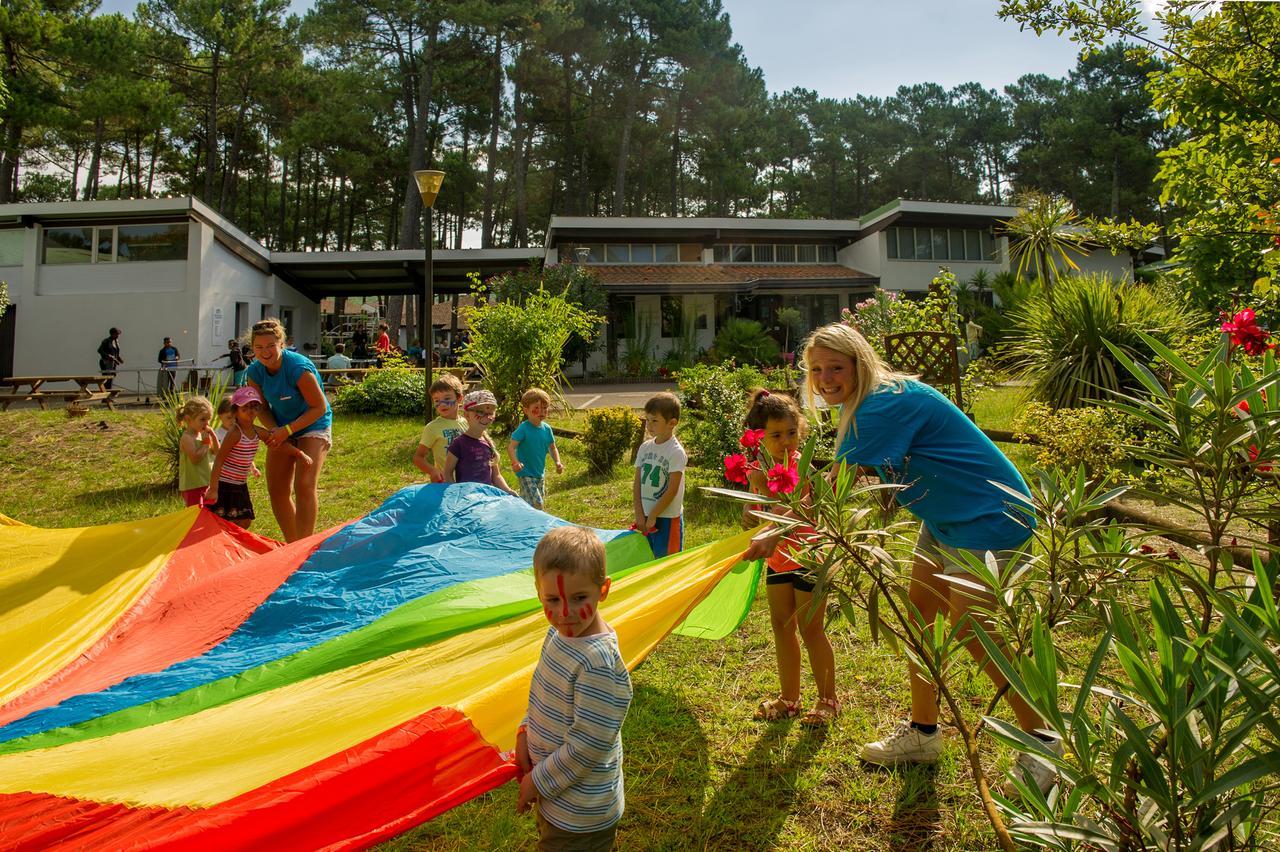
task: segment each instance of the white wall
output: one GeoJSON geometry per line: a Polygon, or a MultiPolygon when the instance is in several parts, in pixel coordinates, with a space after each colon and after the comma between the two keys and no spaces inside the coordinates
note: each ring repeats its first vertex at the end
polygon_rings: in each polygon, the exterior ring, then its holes
{"type": "Polygon", "coordinates": [[[837,252],[837,262],[843,265],[871,275],[880,276],[884,267],[886,255],[885,231],[881,230],[849,245],[837,252]]]}
{"type": "MultiPolygon", "coordinates": [[[[112,325],[122,329],[120,344],[125,369],[146,369],[153,385],[157,353],[166,334],[187,358],[194,353],[196,292],[193,281],[198,269],[198,234],[195,225],[189,230],[188,261],[50,265],[39,265],[40,228],[27,230],[24,266],[8,277],[12,299],[19,309],[15,338],[14,375],[97,374],[98,370],[97,347],[112,325]]],[[[132,386],[134,380],[121,380],[121,385],[132,386]]]]}
{"type": "Polygon", "coordinates": [[[1108,249],[1099,248],[1091,251],[1087,256],[1081,257],[1073,253],[1072,258],[1079,267],[1080,274],[1104,274],[1119,280],[1132,280],[1133,276],[1132,260],[1129,254],[1112,255],[1108,249]]]}

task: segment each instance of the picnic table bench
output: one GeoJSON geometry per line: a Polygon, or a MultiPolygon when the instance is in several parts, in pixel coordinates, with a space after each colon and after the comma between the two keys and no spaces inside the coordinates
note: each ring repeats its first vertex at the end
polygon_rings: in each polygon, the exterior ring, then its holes
{"type": "Polygon", "coordinates": [[[69,403],[101,402],[109,408],[113,408],[113,402],[120,390],[106,387],[106,383],[114,377],[103,375],[81,375],[77,376],[44,376],[12,377],[0,379],[0,406],[6,411],[14,401],[36,400],[42,410],[47,410],[47,403],[51,398],[69,403]],[[42,390],[43,386],[49,383],[76,383],[79,390],[42,390]]]}

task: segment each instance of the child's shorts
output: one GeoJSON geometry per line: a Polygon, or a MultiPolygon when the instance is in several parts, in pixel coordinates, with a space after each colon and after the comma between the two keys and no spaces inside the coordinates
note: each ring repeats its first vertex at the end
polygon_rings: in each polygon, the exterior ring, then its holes
{"type": "Polygon", "coordinates": [[[193,506],[200,506],[204,505],[204,496],[207,490],[208,486],[200,486],[200,487],[184,490],[180,492],[184,500],[184,505],[188,507],[193,506]]]}
{"type": "Polygon", "coordinates": [[[545,819],[539,810],[535,808],[539,834],[539,842],[537,848],[540,852],[610,852],[614,847],[617,829],[617,823],[607,828],[592,832],[584,833],[570,832],[556,826],[545,819]]]}
{"type": "MultiPolygon", "coordinates": [[[[774,552],[766,561],[767,566],[766,585],[788,584],[793,586],[798,591],[810,593],[814,590],[816,585],[804,570],[802,565],[795,560],[792,554],[797,545],[789,538],[780,542],[774,552]]],[[[789,534],[789,536],[802,536],[807,533],[811,534],[815,531],[810,527],[801,527],[789,534]]]]}
{"type": "Polygon", "coordinates": [[[668,518],[661,517],[656,520],[656,530],[646,535],[655,558],[659,558],[682,551],[683,538],[683,516],[668,518]]]}
{"type": "Polygon", "coordinates": [[[242,483],[220,481],[218,487],[218,498],[216,502],[208,507],[214,514],[228,521],[240,521],[253,520],[255,515],[247,483],[242,483]]]}
{"type": "Polygon", "coordinates": [[[534,508],[541,510],[544,506],[545,498],[545,477],[518,476],[519,492],[522,499],[534,508]]]}

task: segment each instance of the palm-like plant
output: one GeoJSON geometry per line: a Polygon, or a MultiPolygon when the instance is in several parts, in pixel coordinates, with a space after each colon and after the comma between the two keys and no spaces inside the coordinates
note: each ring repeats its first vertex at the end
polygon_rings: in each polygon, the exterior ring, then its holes
{"type": "Polygon", "coordinates": [[[1136,388],[1136,381],[1126,372],[1107,345],[1107,340],[1136,360],[1145,363],[1154,355],[1140,334],[1148,333],[1167,346],[1180,335],[1194,332],[1198,322],[1178,304],[1162,298],[1144,285],[1121,284],[1103,276],[1079,276],[1062,280],[1053,299],[1046,293],[1036,294],[1014,308],[1009,315],[1013,325],[1006,339],[1004,354],[1012,369],[1032,384],[1032,396],[1056,408],[1077,408],[1089,400],[1106,399],[1112,392],[1136,388]]]}
{"type": "Polygon", "coordinates": [[[1071,255],[1084,256],[1086,252],[1082,245],[1085,235],[1078,223],[1078,216],[1072,204],[1067,199],[1037,192],[1027,192],[1020,198],[1019,212],[1012,218],[1002,223],[1010,234],[1010,254],[1018,275],[1023,276],[1029,270],[1039,278],[1044,292],[1052,304],[1052,291],[1060,267],[1078,272],[1079,267],[1071,255]]]}

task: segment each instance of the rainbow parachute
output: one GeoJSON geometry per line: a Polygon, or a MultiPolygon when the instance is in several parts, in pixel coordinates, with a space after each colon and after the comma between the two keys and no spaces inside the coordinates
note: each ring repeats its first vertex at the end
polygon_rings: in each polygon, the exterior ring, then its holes
{"type": "MultiPolygon", "coordinates": [[[[195,508],[148,520],[80,529],[38,529],[0,518],[0,849],[167,847],[308,849],[364,847],[410,828],[516,776],[509,756],[546,625],[533,591],[532,550],[546,529],[565,523],[485,486],[423,486],[403,489],[366,518],[286,546],[234,528],[195,508]]],[[[643,536],[600,530],[614,584],[604,610],[630,667],[638,664],[669,631],[720,637],[741,623],[760,567],[737,562],[750,533],[654,562],[643,536]]]]}

